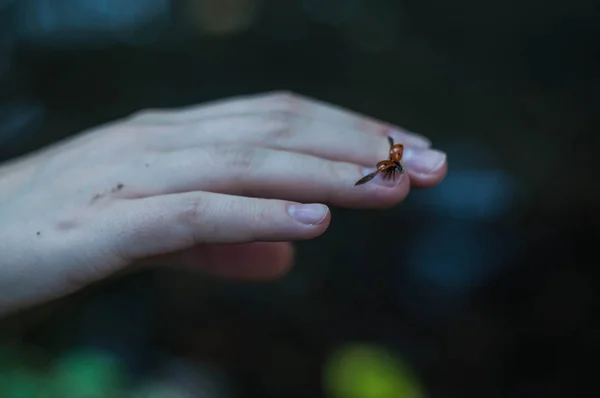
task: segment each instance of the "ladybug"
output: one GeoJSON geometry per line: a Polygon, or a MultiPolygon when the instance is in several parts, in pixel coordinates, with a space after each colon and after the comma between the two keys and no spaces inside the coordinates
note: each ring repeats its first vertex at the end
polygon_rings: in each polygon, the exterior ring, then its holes
{"type": "Polygon", "coordinates": [[[395,144],[392,138],[388,136],[388,141],[390,145],[389,156],[389,160],[383,160],[377,163],[375,172],[369,174],[357,181],[354,185],[356,186],[364,184],[373,179],[377,174],[382,173],[384,179],[390,179],[395,180],[396,176],[403,173],[404,169],[401,163],[404,146],[401,144],[395,144]]]}

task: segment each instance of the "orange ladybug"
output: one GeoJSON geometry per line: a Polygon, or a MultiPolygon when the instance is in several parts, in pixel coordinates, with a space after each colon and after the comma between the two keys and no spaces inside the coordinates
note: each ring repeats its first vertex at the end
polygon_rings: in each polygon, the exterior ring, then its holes
{"type": "Polygon", "coordinates": [[[401,163],[404,146],[401,144],[395,144],[392,138],[388,136],[388,142],[390,143],[389,158],[388,160],[383,160],[377,163],[375,172],[369,174],[357,181],[354,185],[356,186],[364,184],[373,179],[377,174],[382,173],[384,179],[391,179],[395,180],[397,174],[403,174],[404,169],[401,163]]]}

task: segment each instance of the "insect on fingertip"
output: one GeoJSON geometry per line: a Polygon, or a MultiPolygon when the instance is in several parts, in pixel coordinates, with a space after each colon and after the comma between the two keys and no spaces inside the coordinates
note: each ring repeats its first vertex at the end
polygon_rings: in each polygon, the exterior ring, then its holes
{"type": "Polygon", "coordinates": [[[371,180],[376,176],[381,173],[382,177],[381,181],[385,183],[381,185],[389,185],[386,181],[391,180],[396,181],[396,174],[403,174],[403,168],[401,161],[403,156],[404,148],[403,144],[394,144],[394,141],[392,137],[388,136],[388,141],[390,145],[388,159],[378,162],[375,171],[367,170],[363,169],[363,173],[370,173],[355,184],[355,186],[360,185],[371,180]]]}

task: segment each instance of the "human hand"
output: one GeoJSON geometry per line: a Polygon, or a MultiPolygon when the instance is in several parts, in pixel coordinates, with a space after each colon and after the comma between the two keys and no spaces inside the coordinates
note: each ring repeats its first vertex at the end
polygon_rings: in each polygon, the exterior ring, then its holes
{"type": "Polygon", "coordinates": [[[170,262],[197,267],[220,276],[253,279],[273,278],[284,274],[292,264],[292,246],[288,241],[316,238],[326,230],[331,219],[326,204],[357,208],[377,208],[393,206],[405,199],[411,186],[430,187],[443,180],[447,168],[445,154],[431,149],[427,139],[337,107],[289,93],[269,93],[254,96],[230,99],[177,110],[149,110],[93,129],[0,167],[0,314],[66,294],[112,274],[137,261],[167,256],[170,262]],[[363,169],[386,157],[389,149],[387,135],[405,146],[404,161],[407,171],[392,186],[378,179],[359,187],[353,183],[364,175],[363,169]]]}

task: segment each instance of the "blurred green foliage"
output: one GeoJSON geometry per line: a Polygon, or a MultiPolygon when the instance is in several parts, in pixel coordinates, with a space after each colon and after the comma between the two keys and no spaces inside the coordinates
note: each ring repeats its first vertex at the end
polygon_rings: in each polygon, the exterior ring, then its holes
{"type": "Polygon", "coordinates": [[[408,365],[395,356],[388,350],[381,346],[364,344],[348,344],[334,352],[326,364],[324,376],[326,387],[333,398],[420,398],[424,396],[418,380],[408,365]]]}

